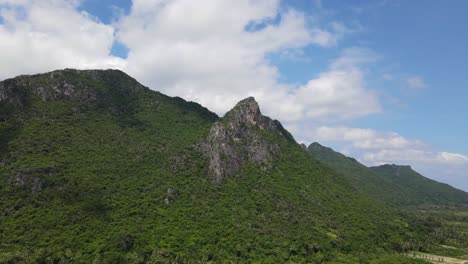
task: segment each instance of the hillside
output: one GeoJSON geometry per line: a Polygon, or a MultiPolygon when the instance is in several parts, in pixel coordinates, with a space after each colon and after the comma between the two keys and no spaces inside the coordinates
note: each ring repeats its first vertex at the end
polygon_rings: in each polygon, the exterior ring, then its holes
{"type": "Polygon", "coordinates": [[[440,183],[429,179],[417,173],[408,166],[386,165],[368,168],[354,159],[332,150],[317,143],[313,143],[308,147],[308,151],[313,158],[325,164],[345,177],[355,189],[389,205],[406,208],[410,207],[427,208],[450,207],[468,207],[468,193],[462,191],[445,184],[440,183]]]}
{"type": "Polygon", "coordinates": [[[0,83],[0,263],[84,263],[251,262],[276,263],[280,262],[351,263],[374,259],[376,263],[414,263],[403,257],[391,255],[407,241],[416,239],[430,228],[417,226],[394,211],[355,191],[343,176],[310,157],[278,122],[263,116],[253,97],[242,101],[221,119],[196,103],[169,97],[144,87],[123,72],[112,70],[64,70],[43,74],[17,77],[0,83]]]}
{"type": "Polygon", "coordinates": [[[370,167],[371,170],[384,177],[387,181],[399,186],[402,191],[412,195],[409,199],[414,200],[416,204],[438,207],[439,206],[455,206],[468,207],[468,193],[457,189],[447,184],[440,183],[436,181],[427,178],[415,171],[409,166],[390,165],[386,164],[381,166],[374,167],[370,167]]]}

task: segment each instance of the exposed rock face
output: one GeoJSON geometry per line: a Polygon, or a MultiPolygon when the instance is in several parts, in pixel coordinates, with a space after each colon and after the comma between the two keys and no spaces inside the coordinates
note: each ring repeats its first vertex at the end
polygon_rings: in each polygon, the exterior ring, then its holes
{"type": "Polygon", "coordinates": [[[108,84],[115,84],[116,89],[123,86],[130,92],[146,88],[141,85],[135,80],[123,72],[118,70],[84,70],[66,69],[51,72],[44,74],[20,76],[0,82],[0,103],[4,103],[9,104],[15,107],[23,107],[28,105],[33,97],[37,97],[44,101],[63,99],[73,99],[82,102],[92,102],[96,101],[99,95],[96,89],[89,87],[89,81],[104,82],[108,84]]]}
{"type": "Polygon", "coordinates": [[[258,105],[252,96],[240,102],[219,121],[213,125],[205,142],[202,143],[201,149],[204,154],[209,160],[209,175],[214,183],[221,183],[226,176],[232,175],[239,171],[243,164],[250,163],[255,163],[265,170],[271,167],[273,161],[280,153],[280,149],[278,144],[268,141],[261,133],[261,131],[269,131],[280,135],[284,137],[288,140],[295,141],[292,137],[282,126],[279,122],[262,115],[258,105]]]}
{"type": "Polygon", "coordinates": [[[14,177],[14,185],[25,189],[29,191],[33,194],[37,194],[37,193],[41,192],[44,186],[44,182],[41,178],[32,176],[30,175],[18,173],[14,177]]]}

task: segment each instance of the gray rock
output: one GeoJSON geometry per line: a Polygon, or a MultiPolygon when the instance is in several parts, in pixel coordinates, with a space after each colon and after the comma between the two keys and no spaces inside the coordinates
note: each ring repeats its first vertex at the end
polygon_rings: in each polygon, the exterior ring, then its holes
{"type": "Polygon", "coordinates": [[[177,194],[176,190],[171,188],[168,188],[166,194],[164,198],[165,203],[168,204],[172,203],[175,199],[177,194]]]}
{"type": "Polygon", "coordinates": [[[241,101],[219,121],[212,126],[206,139],[200,146],[201,151],[209,161],[209,167],[208,174],[212,181],[217,184],[221,183],[226,176],[233,175],[239,171],[244,164],[251,163],[256,163],[263,171],[271,168],[273,162],[280,154],[279,144],[268,141],[261,131],[267,131],[272,132],[284,137],[288,140],[295,142],[291,135],[285,130],[279,122],[262,115],[260,110],[258,104],[252,96],[241,101]]]}
{"type": "Polygon", "coordinates": [[[36,176],[34,176],[27,174],[22,173],[18,173],[13,177],[14,183],[14,185],[29,190],[32,194],[36,194],[42,191],[44,186],[44,180],[36,176]]]}
{"type": "Polygon", "coordinates": [[[48,101],[62,99],[71,99],[83,102],[98,102],[99,91],[96,88],[96,83],[105,83],[117,87],[124,87],[131,93],[141,90],[148,89],[123,72],[118,70],[84,70],[64,69],[43,74],[31,75],[24,75],[9,79],[0,82],[0,103],[10,105],[14,107],[21,108],[29,105],[32,97],[37,97],[44,101],[48,101]],[[94,82],[90,86],[90,81],[94,82]]]}
{"type": "Polygon", "coordinates": [[[167,195],[171,195],[172,196],[176,195],[177,192],[175,192],[177,191],[171,188],[170,187],[167,191],[167,195]]]}

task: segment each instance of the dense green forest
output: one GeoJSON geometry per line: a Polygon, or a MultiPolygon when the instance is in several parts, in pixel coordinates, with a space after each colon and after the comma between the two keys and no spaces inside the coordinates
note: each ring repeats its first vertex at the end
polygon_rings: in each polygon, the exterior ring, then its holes
{"type": "MultiPolygon", "coordinates": [[[[426,251],[449,236],[426,238],[441,228],[441,222],[431,216],[417,217],[387,205],[368,194],[356,190],[356,185],[340,172],[315,159],[291,138],[268,128],[250,127],[240,121],[238,130],[249,135],[249,139],[260,140],[275,150],[269,167],[246,158],[239,171],[225,177],[221,183],[214,183],[209,176],[209,158],[199,150],[214,125],[228,122],[198,104],[167,96],[148,89],[120,71],[88,71],[64,70],[38,75],[19,77],[0,82],[0,263],[282,263],[426,263],[400,254],[413,250],[426,251]]],[[[235,144],[237,138],[228,138],[228,144],[235,144]]],[[[234,155],[244,155],[242,147],[234,155]]],[[[245,111],[236,107],[233,111],[245,111]]]]}

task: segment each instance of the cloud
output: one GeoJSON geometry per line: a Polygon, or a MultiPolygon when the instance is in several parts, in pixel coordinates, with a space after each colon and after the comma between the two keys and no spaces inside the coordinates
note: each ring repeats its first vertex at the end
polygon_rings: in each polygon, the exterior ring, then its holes
{"type": "Polygon", "coordinates": [[[380,105],[375,93],[365,87],[363,75],[361,71],[357,69],[339,70],[331,70],[320,74],[319,78],[311,80],[305,85],[299,88],[294,94],[298,103],[304,107],[304,114],[303,119],[313,119],[317,120],[330,119],[338,119],[343,120],[363,116],[380,111],[380,105]]]}
{"type": "Polygon", "coordinates": [[[339,58],[334,61],[331,65],[331,69],[338,70],[354,69],[362,65],[374,62],[378,60],[380,56],[373,51],[369,49],[356,47],[351,47],[353,48],[348,48],[344,50],[339,58]]]}
{"type": "Polygon", "coordinates": [[[368,153],[362,156],[362,160],[369,164],[375,164],[377,165],[389,163],[418,164],[423,164],[427,166],[435,166],[433,165],[441,166],[461,166],[468,165],[468,157],[461,154],[456,153],[442,152],[435,152],[427,151],[419,149],[402,149],[398,150],[392,149],[383,149],[376,152],[368,153]]]}
{"type": "Polygon", "coordinates": [[[282,73],[266,58],[271,54],[300,54],[297,50],[312,45],[328,47],[336,44],[339,38],[351,30],[336,21],[330,31],[308,23],[305,14],[291,8],[281,9],[279,1],[223,1],[215,0],[192,1],[186,0],[164,1],[149,1],[139,0],[134,2],[130,15],[122,19],[119,25],[118,39],[130,49],[126,70],[132,75],[154,89],[201,103],[217,113],[222,114],[231,108],[237,101],[248,96],[255,96],[260,103],[264,112],[282,121],[293,122],[307,118],[336,119],[349,119],[381,111],[377,96],[365,85],[364,76],[358,65],[371,62],[371,52],[364,49],[353,49],[345,50],[329,69],[305,84],[297,87],[279,82],[282,73]],[[256,30],[245,30],[247,26],[256,30]]]}
{"type": "Polygon", "coordinates": [[[264,112],[283,121],[292,122],[310,118],[327,119],[351,119],[380,111],[379,99],[366,85],[361,65],[372,62],[375,54],[367,50],[357,48],[347,49],[323,72],[303,85],[293,85],[281,83],[281,71],[268,60],[270,54],[286,54],[300,56],[302,48],[312,45],[323,47],[333,46],[345,35],[354,31],[335,20],[327,28],[310,22],[310,18],[297,10],[282,6],[279,0],[253,1],[203,0],[198,1],[184,0],[134,0],[130,14],[123,15],[113,24],[105,25],[84,11],[78,11],[81,0],[0,0],[0,16],[4,22],[0,26],[0,49],[8,51],[0,55],[0,79],[22,74],[42,72],[62,68],[116,68],[124,70],[151,88],[175,96],[198,102],[221,114],[227,111],[238,101],[248,96],[255,96],[262,106],[264,112]],[[109,55],[114,43],[121,43],[128,48],[128,58],[124,59],[109,55]]]}
{"type": "Polygon", "coordinates": [[[277,94],[287,94],[289,87],[276,83],[280,75],[277,69],[265,59],[267,54],[306,46],[312,42],[311,35],[305,25],[304,15],[294,10],[279,11],[279,1],[193,1],[185,0],[152,2],[139,0],[134,2],[130,16],[122,19],[119,28],[118,39],[129,48],[127,71],[152,88],[166,93],[202,103],[218,113],[223,113],[244,97],[254,95],[260,100],[271,102],[280,98],[277,94]],[[245,31],[246,26],[254,22],[264,27],[254,31],[245,31]],[[278,23],[271,22],[279,15],[282,17],[278,23]]]}
{"type": "Polygon", "coordinates": [[[383,79],[387,81],[389,81],[394,80],[394,76],[392,74],[386,73],[382,75],[382,79],[383,79]]]}
{"type": "Polygon", "coordinates": [[[113,40],[114,29],[110,26],[101,23],[85,12],[78,12],[76,8],[80,1],[48,0],[35,1],[29,0],[19,0],[11,1],[0,0],[0,15],[3,21],[0,25],[0,49],[3,51],[0,56],[0,79],[11,77],[21,74],[42,72],[66,67],[83,68],[122,68],[125,62],[118,58],[109,55],[113,40]]]}
{"type": "Polygon", "coordinates": [[[326,126],[318,126],[320,127],[310,128],[301,136],[309,141],[330,142],[336,142],[340,143],[344,146],[350,146],[362,153],[359,159],[371,165],[389,163],[408,163],[417,162],[429,165],[435,163],[449,165],[468,165],[468,157],[464,155],[456,153],[442,152],[431,151],[431,145],[418,140],[414,140],[408,139],[395,132],[391,132],[379,131],[371,129],[356,128],[343,126],[334,127],[326,126]]]}
{"type": "Polygon", "coordinates": [[[425,81],[424,81],[422,77],[417,76],[413,76],[406,79],[406,85],[408,88],[415,89],[422,89],[427,87],[428,86],[425,81]]]}
{"type": "Polygon", "coordinates": [[[348,143],[351,143],[353,147],[365,150],[372,150],[387,149],[398,150],[414,148],[423,148],[429,146],[418,140],[409,140],[394,132],[384,132],[371,129],[353,128],[341,126],[337,127],[320,126],[309,131],[307,135],[310,139],[321,141],[336,141],[348,143]]]}
{"type": "Polygon", "coordinates": [[[312,120],[316,121],[339,120],[347,120],[380,112],[381,108],[378,96],[372,89],[367,88],[363,72],[361,68],[362,65],[374,62],[378,59],[378,55],[372,51],[368,49],[354,47],[343,50],[341,55],[331,63],[328,70],[322,73],[316,78],[309,81],[304,85],[290,93],[295,97],[296,105],[302,106],[302,110],[301,121],[312,120]]]}

